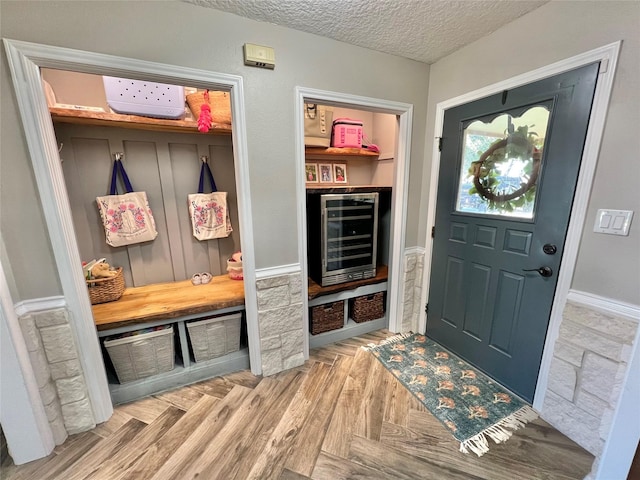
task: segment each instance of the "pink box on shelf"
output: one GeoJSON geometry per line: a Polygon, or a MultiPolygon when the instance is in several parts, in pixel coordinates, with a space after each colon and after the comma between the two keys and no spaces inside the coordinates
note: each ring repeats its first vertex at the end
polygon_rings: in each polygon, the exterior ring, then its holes
{"type": "Polygon", "coordinates": [[[363,122],[359,120],[355,120],[347,118],[338,118],[333,121],[332,144],[333,147],[341,147],[360,148],[362,147],[363,127],[363,122]]]}

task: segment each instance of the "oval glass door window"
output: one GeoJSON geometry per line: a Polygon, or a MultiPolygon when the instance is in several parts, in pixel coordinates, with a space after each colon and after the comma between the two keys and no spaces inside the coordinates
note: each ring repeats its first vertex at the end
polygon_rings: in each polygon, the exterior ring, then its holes
{"type": "Polygon", "coordinates": [[[535,208],[536,189],[541,173],[545,139],[549,124],[550,110],[545,106],[533,106],[517,117],[509,113],[502,113],[488,123],[480,119],[471,121],[464,130],[460,177],[456,205],[456,212],[516,217],[533,220],[535,208]]]}

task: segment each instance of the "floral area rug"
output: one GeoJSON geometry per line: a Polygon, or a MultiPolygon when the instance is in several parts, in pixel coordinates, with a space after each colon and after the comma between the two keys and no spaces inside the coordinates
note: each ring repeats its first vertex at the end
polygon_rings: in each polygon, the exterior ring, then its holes
{"type": "Polygon", "coordinates": [[[498,443],[508,440],[513,432],[538,417],[537,413],[525,402],[467,363],[424,335],[414,334],[405,334],[388,338],[380,344],[363,347],[371,352],[435,417],[439,419],[460,443],[460,451],[464,453],[471,451],[480,456],[487,452],[489,448],[488,437],[498,443]]]}

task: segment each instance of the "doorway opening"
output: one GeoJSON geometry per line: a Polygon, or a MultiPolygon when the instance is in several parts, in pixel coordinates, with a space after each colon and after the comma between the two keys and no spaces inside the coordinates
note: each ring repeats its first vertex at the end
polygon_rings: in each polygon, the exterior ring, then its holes
{"type": "Polygon", "coordinates": [[[241,247],[243,252],[245,300],[250,363],[253,373],[260,374],[260,352],[255,285],[255,266],[251,215],[243,88],[242,77],[82,51],[5,39],[4,40],[31,160],[66,305],[73,319],[71,326],[77,341],[80,359],[84,372],[92,372],[85,377],[96,423],[107,421],[113,411],[103,361],[82,271],[77,267],[81,262],[77,241],[73,233],[73,223],[65,190],[57,140],[42,84],[41,67],[98,75],[105,75],[179,85],[187,85],[200,89],[229,92],[232,112],[232,144],[238,202],[238,224],[242,232],[241,247]]]}
{"type": "MultiPolygon", "coordinates": [[[[304,104],[316,104],[341,109],[346,109],[390,116],[393,126],[397,132],[391,170],[388,176],[391,189],[389,197],[388,224],[388,269],[386,285],[387,298],[386,305],[389,330],[397,331],[401,328],[403,284],[403,258],[405,238],[406,207],[413,106],[408,104],[320,90],[296,87],[296,146],[297,158],[296,167],[298,210],[298,231],[299,261],[304,279],[309,278],[308,259],[308,238],[307,227],[309,220],[306,207],[307,189],[308,184],[306,179],[309,172],[305,170],[305,164],[346,165],[348,179],[349,172],[347,163],[340,160],[331,161],[324,157],[308,157],[305,151],[304,128],[304,104]]],[[[313,347],[326,342],[338,340],[330,332],[324,333],[324,340],[319,337],[311,341],[308,331],[305,331],[304,357],[308,359],[310,340],[313,347]]],[[[303,301],[305,329],[309,331],[309,305],[314,303],[308,299],[309,295],[303,295],[303,301]]],[[[335,297],[339,301],[349,300],[349,294],[343,292],[335,297]]],[[[345,318],[349,315],[345,302],[345,318]]],[[[350,336],[348,330],[344,335],[350,336]]],[[[373,178],[370,174],[369,181],[373,178]]]]}

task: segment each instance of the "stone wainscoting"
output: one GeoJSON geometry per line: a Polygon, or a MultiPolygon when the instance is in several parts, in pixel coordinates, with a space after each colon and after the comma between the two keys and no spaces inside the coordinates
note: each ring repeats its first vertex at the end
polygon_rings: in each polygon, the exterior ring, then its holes
{"type": "Polygon", "coordinates": [[[418,323],[421,310],[421,304],[423,274],[425,254],[424,249],[419,250],[415,249],[409,249],[405,252],[404,267],[403,304],[403,311],[401,328],[401,332],[418,331],[418,323]]]}
{"type": "Polygon", "coordinates": [[[596,458],[592,472],[597,471],[597,464],[610,430],[613,417],[627,369],[638,324],[637,320],[602,312],[587,306],[568,301],[564,309],[563,318],[550,367],[547,389],[542,410],[542,417],[556,428],[594,455],[596,458]]]}
{"type": "Polygon", "coordinates": [[[294,273],[289,273],[259,276],[256,282],[257,290],[258,316],[261,350],[262,372],[265,377],[303,364],[304,360],[303,289],[302,275],[299,270],[294,273]]]}
{"type": "Polygon", "coordinates": [[[96,426],[87,390],[84,373],[79,360],[77,348],[69,321],[68,311],[63,308],[34,312],[21,316],[19,320],[41,397],[53,434],[56,445],[62,444],[69,435],[92,429],[96,426]]]}

